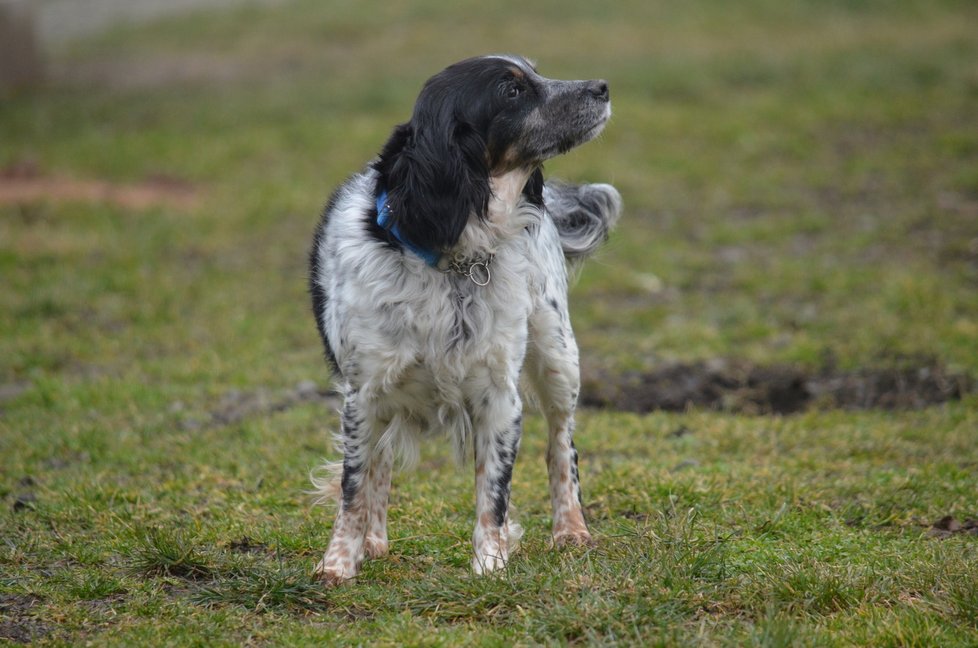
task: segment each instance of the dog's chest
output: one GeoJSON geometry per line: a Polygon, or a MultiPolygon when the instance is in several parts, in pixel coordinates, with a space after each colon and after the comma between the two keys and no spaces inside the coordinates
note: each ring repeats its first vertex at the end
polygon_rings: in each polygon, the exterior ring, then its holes
{"type": "Polygon", "coordinates": [[[377,389],[382,419],[399,415],[412,420],[427,421],[426,426],[463,429],[463,411],[468,411],[494,394],[514,392],[527,345],[527,325],[531,303],[524,280],[498,272],[493,278],[498,284],[484,287],[465,284],[470,280],[453,278],[418,294],[417,298],[393,304],[386,310],[378,347],[357,349],[362,378],[377,389]]]}
{"type": "Polygon", "coordinates": [[[463,364],[496,354],[502,349],[513,354],[525,342],[527,323],[530,310],[530,300],[525,281],[516,277],[507,277],[505,272],[497,271],[495,282],[485,286],[478,286],[464,277],[450,276],[443,290],[420,297],[413,305],[414,319],[408,336],[413,338],[426,364],[438,366],[446,362],[463,364]]]}
{"type": "Polygon", "coordinates": [[[487,381],[493,384],[504,383],[517,376],[526,348],[528,320],[532,303],[526,277],[497,264],[490,285],[479,286],[462,276],[439,276],[401,292],[397,299],[388,301],[374,314],[377,319],[361,328],[357,348],[353,354],[366,364],[361,367],[373,376],[364,376],[368,381],[381,375],[388,392],[410,392],[413,398],[435,401],[458,399],[466,387],[487,381]],[[378,336],[368,334],[374,326],[378,336]]]}

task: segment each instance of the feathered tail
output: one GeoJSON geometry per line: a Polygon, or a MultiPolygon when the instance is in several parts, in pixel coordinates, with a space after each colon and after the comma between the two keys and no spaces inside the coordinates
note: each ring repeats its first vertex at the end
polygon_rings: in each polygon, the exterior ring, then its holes
{"type": "Polygon", "coordinates": [[[574,185],[555,182],[549,182],[544,186],[543,195],[545,205],[558,230],[562,247],[566,261],[571,268],[576,268],[604,242],[619,219],[622,207],[622,200],[618,191],[610,184],[592,184],[574,185]]]}

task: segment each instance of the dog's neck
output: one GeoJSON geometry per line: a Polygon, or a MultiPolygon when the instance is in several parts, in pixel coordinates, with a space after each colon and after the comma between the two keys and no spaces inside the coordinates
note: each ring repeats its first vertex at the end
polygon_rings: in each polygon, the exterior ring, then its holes
{"type": "Polygon", "coordinates": [[[525,224],[521,225],[512,222],[518,219],[518,207],[523,197],[523,190],[530,176],[533,172],[533,168],[519,168],[496,175],[490,176],[489,182],[491,193],[487,216],[488,221],[499,227],[507,228],[515,224],[518,230],[525,228],[525,224]]]}
{"type": "Polygon", "coordinates": [[[527,227],[535,222],[539,216],[535,209],[525,209],[523,190],[535,168],[519,168],[496,174],[490,175],[489,182],[491,193],[486,216],[483,220],[473,214],[457,243],[449,254],[470,258],[481,258],[495,254],[499,245],[520,235],[527,227]]]}

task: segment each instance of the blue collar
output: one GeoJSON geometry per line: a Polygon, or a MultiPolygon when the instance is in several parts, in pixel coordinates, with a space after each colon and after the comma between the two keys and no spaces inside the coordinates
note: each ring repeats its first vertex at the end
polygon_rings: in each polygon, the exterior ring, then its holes
{"type": "Polygon", "coordinates": [[[437,266],[441,257],[440,253],[416,245],[406,239],[401,233],[397,225],[395,224],[389,226],[391,215],[391,211],[387,202],[387,190],[382,190],[376,199],[377,217],[377,224],[386,230],[404,247],[408,249],[425,261],[427,265],[433,267],[437,266]]]}

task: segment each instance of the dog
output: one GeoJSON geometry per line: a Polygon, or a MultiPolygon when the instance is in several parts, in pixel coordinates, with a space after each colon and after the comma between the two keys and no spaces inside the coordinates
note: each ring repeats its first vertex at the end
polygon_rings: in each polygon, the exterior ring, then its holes
{"type": "Polygon", "coordinates": [[[547,457],[555,545],[592,543],[583,512],[573,434],[580,379],[577,348],[568,313],[568,282],[580,263],[605,241],[621,212],[621,196],[608,184],[574,185],[543,181],[542,163],[598,136],[611,116],[608,85],[604,80],[566,81],[543,78],[526,58],[497,55],[466,59],[447,68],[424,83],[409,122],[397,126],[376,159],[333,192],[316,230],[310,257],[310,294],[325,354],[344,399],[337,442],[343,459],[326,465],[327,477],[312,480],[323,497],[337,496],[339,506],[328,549],[314,570],[328,586],[354,578],[364,558],[388,553],[386,518],[394,457],[412,463],[422,438],[440,433],[450,440],[459,459],[474,453],[476,488],[472,567],[478,575],[504,567],[522,532],[508,512],[512,471],[521,440],[523,393],[536,397],[550,427],[547,457]]]}

